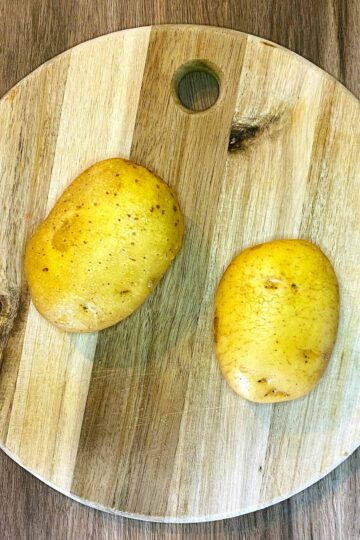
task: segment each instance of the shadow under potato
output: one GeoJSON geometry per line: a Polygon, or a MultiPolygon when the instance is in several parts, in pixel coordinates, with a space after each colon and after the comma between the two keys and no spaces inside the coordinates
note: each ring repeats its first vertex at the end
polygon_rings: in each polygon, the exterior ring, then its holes
{"type": "MultiPolygon", "coordinates": [[[[206,236],[200,234],[196,226],[188,223],[182,249],[151,296],[134,314],[118,324],[99,333],[92,374],[80,439],[73,484],[73,491],[87,498],[95,498],[101,504],[124,508],[128,511],[136,511],[137,482],[140,477],[144,483],[156,484],[156,478],[161,480],[161,489],[157,495],[149,493],[149,505],[162,503],[161,493],[170,481],[177,447],[192,365],[196,360],[194,350],[199,338],[197,331],[201,316],[212,317],[212,306],[204,310],[204,292],[207,280],[210,254],[210,247],[206,236]],[[106,460],[106,469],[98,466],[99,460],[106,460]],[[97,486],[96,492],[92,492],[93,486],[97,486]]],[[[203,336],[206,342],[212,342],[212,331],[203,336]]]]}
{"type": "Polygon", "coordinates": [[[95,356],[96,365],[101,369],[118,368],[124,369],[148,363],[161,363],[164,358],[170,356],[169,360],[186,362],[186,358],[179,358],[179,352],[175,350],[178,343],[191,338],[197,326],[204,296],[210,253],[210,249],[204,243],[205,239],[194,224],[187,224],[183,245],[179,253],[154,291],[144,303],[133,314],[116,325],[102,331],[99,335],[95,356]]]}

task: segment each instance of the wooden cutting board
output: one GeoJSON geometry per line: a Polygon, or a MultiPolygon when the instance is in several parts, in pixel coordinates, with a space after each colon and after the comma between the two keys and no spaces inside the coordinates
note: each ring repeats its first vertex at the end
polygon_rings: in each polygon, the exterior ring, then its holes
{"type": "Polygon", "coordinates": [[[193,26],[163,26],[123,31],[92,40],[56,57],[20,82],[0,102],[0,321],[2,356],[0,375],[0,445],[7,454],[54,488],[91,506],[137,518],[165,521],[196,521],[218,519],[252,511],[281,500],[315,482],[346,458],[360,443],[359,311],[360,295],[360,109],[358,101],[334,79],[297,55],[263,39],[228,30],[193,26]],[[150,299],[127,320],[98,334],[70,335],[53,328],[33,309],[23,275],[23,254],[26,241],[70,181],[93,162],[112,156],[125,156],[152,169],[176,189],[187,221],[186,239],[180,254],[150,299]],[[273,405],[259,405],[244,401],[231,391],[220,374],[214,354],[212,328],[214,290],[223,271],[236,252],[252,244],[283,237],[304,237],[318,243],[334,264],[341,286],[341,322],[336,348],[325,377],[310,395],[297,401],[273,405]],[[186,71],[201,69],[213,73],[219,84],[219,100],[210,108],[199,113],[184,109],[176,95],[176,85],[186,71]]]}

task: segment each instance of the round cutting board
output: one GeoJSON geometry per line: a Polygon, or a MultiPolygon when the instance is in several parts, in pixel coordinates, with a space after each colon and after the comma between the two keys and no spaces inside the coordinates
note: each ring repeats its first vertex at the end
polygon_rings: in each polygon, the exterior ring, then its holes
{"type": "Polygon", "coordinates": [[[281,500],[315,482],[346,458],[360,443],[359,313],[360,293],[359,269],[360,265],[360,107],[358,101],[333,78],[288,50],[253,36],[222,29],[192,26],[162,26],[123,31],[92,40],[56,57],[20,82],[0,101],[0,279],[2,359],[0,377],[0,447],[25,468],[61,492],[97,508],[142,519],[166,521],[196,521],[218,519],[252,511],[281,500]],[[124,156],[151,168],[177,190],[188,228],[183,249],[156,290],[142,307],[122,323],[96,334],[73,335],[60,332],[41,317],[31,303],[23,274],[24,244],[71,180],[95,161],[113,156],[124,156]],[[341,322],[336,347],[327,371],[317,388],[301,400],[273,405],[259,405],[242,400],[229,388],[220,373],[214,353],[212,324],[214,292],[222,272],[236,253],[249,245],[282,237],[302,237],[317,243],[333,262],[341,287],[341,322]],[[219,97],[213,106],[199,113],[185,109],[176,96],[176,84],[184,73],[201,69],[213,73],[219,84],[219,97]]]}

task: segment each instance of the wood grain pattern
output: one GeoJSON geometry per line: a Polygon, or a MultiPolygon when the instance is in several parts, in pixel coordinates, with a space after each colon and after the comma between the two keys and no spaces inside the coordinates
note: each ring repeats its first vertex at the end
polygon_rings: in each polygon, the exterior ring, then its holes
{"type": "MultiPolygon", "coordinates": [[[[0,5],[0,95],[37,66],[65,49],[92,37],[123,28],[155,23],[194,23],[224,26],[264,36],[291,48],[324,68],[343,82],[356,94],[360,93],[359,50],[357,46],[360,35],[360,6],[356,0],[326,2],[271,0],[227,0],[209,11],[207,0],[199,0],[195,3],[186,0],[155,2],[144,0],[134,0],[130,6],[128,0],[93,1],[90,12],[86,1],[60,0],[55,3],[47,3],[37,0],[4,0],[0,5]]],[[[0,451],[0,507],[1,511],[0,536],[5,539],[22,538],[50,539],[71,538],[131,539],[190,538],[238,538],[249,540],[295,538],[309,538],[324,539],[335,538],[354,539],[360,537],[360,522],[358,508],[360,454],[358,450],[332,473],[313,486],[288,500],[261,511],[236,518],[205,524],[169,525],[138,522],[108,515],[78,504],[52,490],[19,467],[0,451]]]]}
{"type": "MultiPolygon", "coordinates": [[[[264,40],[218,28],[165,26],[122,32],[94,40],[65,53],[24,80],[4,97],[0,106],[3,139],[0,145],[0,162],[4,207],[2,215],[2,250],[5,254],[1,291],[8,305],[14,303],[11,296],[23,297],[22,258],[25,239],[72,178],[93,161],[118,154],[141,162],[168,180],[176,188],[187,222],[186,240],[180,256],[150,300],[128,320],[97,335],[69,336],[48,325],[26,301],[21,306],[21,328],[16,328],[2,357],[6,377],[0,379],[0,396],[2,400],[1,446],[24,466],[61,491],[96,506],[144,519],[198,521],[237,515],[278,501],[316,481],[353,451],[359,443],[359,380],[356,369],[359,350],[359,285],[357,281],[360,201],[359,104],[342,86],[306,61],[264,40]],[[340,284],[342,297],[341,327],[335,353],[326,377],[309,397],[286,405],[258,406],[239,399],[220,377],[212,347],[212,299],[219,277],[237,250],[273,237],[303,236],[318,243],[333,260],[340,284]],[[196,58],[207,60],[219,73],[221,92],[216,106],[196,115],[183,111],[171,94],[175,69],[196,58]],[[231,127],[241,143],[235,152],[227,152],[231,127]]],[[[10,314],[5,321],[6,334],[12,322],[10,314]]]]}
{"type": "MultiPolygon", "coordinates": [[[[6,439],[9,452],[20,456],[23,463],[63,489],[70,488],[77,447],[97,339],[96,335],[86,336],[63,336],[45,323],[31,306],[23,342],[22,360],[19,365],[16,387],[6,439]],[[39,387],[44,389],[43,398],[39,402],[39,387]],[[55,351],[51,356],[47,351],[55,351]]],[[[82,170],[96,160],[115,155],[128,156],[130,148],[136,112],[136,97],[139,93],[149,31],[145,31],[139,39],[128,33],[115,42],[105,64],[103,54],[107,48],[106,41],[112,38],[103,37],[104,45],[100,51],[95,43],[85,45],[88,52],[86,62],[78,61],[83,55],[80,47],[71,53],[65,53],[64,62],[67,69],[66,90],[59,103],[61,110],[59,124],[52,127],[56,134],[56,145],[59,151],[52,154],[50,184],[42,195],[47,202],[47,211],[51,208],[57,198],[71,180],[75,170],[82,170]],[[95,92],[90,89],[94,80],[98,81],[95,92]],[[130,102],[130,97],[134,106],[124,107],[124,103],[130,102]],[[108,89],[113,87],[118,89],[110,95],[108,89]],[[79,68],[83,75],[79,77],[75,75],[79,68]],[[110,118],[109,122],[103,122],[103,118],[110,118]],[[130,53],[136,50],[136,58],[130,53]],[[141,47],[145,52],[141,58],[141,47]]],[[[2,155],[8,157],[12,155],[11,146],[18,143],[8,138],[6,143],[10,146],[2,155]]],[[[62,58],[54,64],[60,63],[59,68],[62,72],[63,62],[62,58]]],[[[53,120],[51,114],[47,121],[52,126],[53,120]]],[[[46,101],[42,95],[42,104],[46,101]]]]}

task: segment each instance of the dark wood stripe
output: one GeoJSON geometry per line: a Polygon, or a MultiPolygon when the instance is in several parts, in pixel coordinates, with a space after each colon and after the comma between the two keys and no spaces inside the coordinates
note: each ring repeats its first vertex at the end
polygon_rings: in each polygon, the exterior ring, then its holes
{"type": "Polygon", "coordinates": [[[131,152],[131,159],[145,165],[167,181],[177,191],[187,225],[186,238],[181,252],[151,298],[130,318],[100,334],[97,348],[72,488],[72,492],[81,497],[128,512],[135,512],[141,507],[145,513],[166,513],[167,495],[172,475],[189,375],[200,359],[194,356],[194,336],[198,326],[207,278],[211,242],[217,209],[214,201],[218,200],[225,171],[229,134],[246,42],[246,38],[238,34],[222,33],[217,40],[213,29],[192,28],[184,40],[183,29],[158,27],[152,30],[131,152]],[[221,97],[214,107],[203,113],[190,114],[181,109],[172,95],[172,82],[175,71],[184,63],[195,59],[210,60],[220,74],[221,97]],[[211,211],[206,203],[213,200],[211,211]]]}
{"type": "Polygon", "coordinates": [[[321,101],[316,124],[307,183],[307,189],[303,206],[300,233],[304,238],[311,239],[315,242],[319,240],[319,229],[324,223],[324,217],[323,215],[324,205],[323,201],[327,198],[331,183],[333,181],[329,166],[329,147],[331,142],[329,138],[329,133],[331,126],[334,101],[335,97],[336,81],[326,78],[323,82],[321,101]]]}

